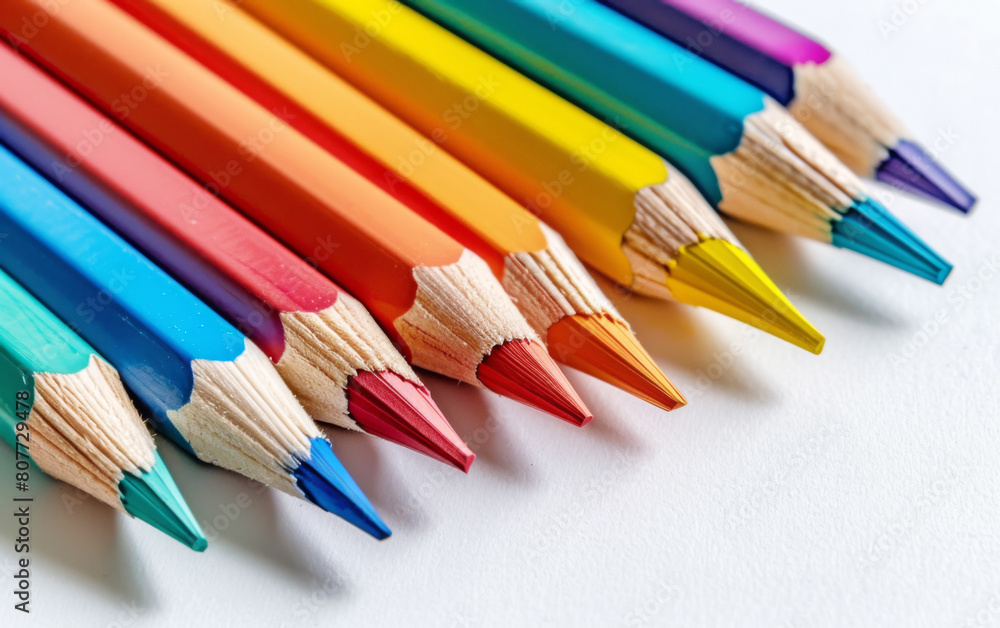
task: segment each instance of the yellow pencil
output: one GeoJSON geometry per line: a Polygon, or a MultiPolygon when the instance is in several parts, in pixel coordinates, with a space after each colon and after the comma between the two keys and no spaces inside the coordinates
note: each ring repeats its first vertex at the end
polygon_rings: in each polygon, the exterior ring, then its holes
{"type": "Polygon", "coordinates": [[[429,137],[433,148],[443,147],[555,228],[582,259],[613,280],[643,294],[707,307],[755,326],[813,352],[820,353],[825,340],[786,299],[741,246],[695,188],[654,153],[406,7],[389,0],[287,0],[279,4],[263,0],[244,0],[241,5],[429,137]]]}

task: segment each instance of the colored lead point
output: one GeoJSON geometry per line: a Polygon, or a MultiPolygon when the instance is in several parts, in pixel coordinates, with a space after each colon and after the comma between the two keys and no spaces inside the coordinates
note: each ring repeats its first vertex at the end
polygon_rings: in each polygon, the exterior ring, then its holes
{"type": "Polygon", "coordinates": [[[405,446],[413,450],[455,467],[467,473],[476,456],[453,429],[431,397],[426,387],[389,371],[374,372],[364,371],[352,376],[348,388],[348,398],[351,415],[365,431],[405,446]]]}
{"type": "Polygon", "coordinates": [[[129,514],[150,524],[193,550],[201,552],[207,548],[207,541],[201,529],[179,491],[158,453],[154,452],[155,462],[149,471],[141,471],[138,475],[126,471],[118,485],[121,504],[129,514]]]}
{"type": "Polygon", "coordinates": [[[549,329],[547,339],[550,352],[557,361],[609,383],[668,412],[686,404],[686,399],[660,369],[634,336],[631,330],[623,320],[605,313],[589,315],[575,315],[562,318],[549,329]]]}
{"type": "Polygon", "coordinates": [[[883,206],[869,199],[854,204],[840,220],[833,223],[832,243],[836,246],[858,252],[916,275],[941,286],[954,267],[899,222],[883,206]]]}
{"type": "Polygon", "coordinates": [[[300,461],[299,467],[293,471],[298,487],[307,499],[321,508],[340,517],[379,540],[387,539],[392,532],[381,519],[367,498],[334,454],[328,441],[323,438],[312,438],[309,459],[300,461]]]}
{"type": "Polygon", "coordinates": [[[978,200],[967,189],[942,167],[920,146],[907,140],[900,140],[893,148],[889,149],[889,156],[877,167],[876,176],[878,180],[910,193],[932,199],[950,206],[964,213],[969,213],[978,200]]]}
{"type": "Polygon", "coordinates": [[[795,308],[748,254],[730,242],[719,239],[709,239],[681,249],[676,259],[669,266],[667,284],[672,296],[682,302],[709,308],[758,328],[815,354],[821,353],[826,339],[795,308]]]}
{"type": "Polygon", "coordinates": [[[495,347],[479,366],[476,376],[483,385],[497,393],[553,415],[577,426],[584,426],[594,418],[592,414],[541,344],[531,340],[514,340],[495,347]]]}

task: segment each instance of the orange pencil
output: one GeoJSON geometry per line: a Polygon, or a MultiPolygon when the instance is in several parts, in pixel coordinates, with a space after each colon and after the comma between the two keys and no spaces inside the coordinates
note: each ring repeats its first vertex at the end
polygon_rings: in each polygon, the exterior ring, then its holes
{"type": "MultiPolygon", "coordinates": [[[[582,426],[593,417],[551,359],[535,333],[480,258],[293,129],[279,111],[269,112],[111,4],[86,0],[55,6],[41,0],[6,0],[0,4],[0,30],[19,49],[225,199],[320,268],[362,301],[415,365],[492,390],[582,426]],[[46,13],[47,24],[27,37],[21,33],[24,17],[46,13]]],[[[197,198],[177,210],[197,213],[197,198]]]]}
{"type": "Polygon", "coordinates": [[[222,20],[215,0],[111,0],[266,108],[291,112],[291,125],[482,257],[488,263],[525,318],[548,345],[553,359],[611,383],[669,411],[685,401],[634,337],[627,322],[618,313],[559,235],[540,222],[536,217],[447,152],[431,144],[421,134],[242,10],[227,5],[222,20]]]}

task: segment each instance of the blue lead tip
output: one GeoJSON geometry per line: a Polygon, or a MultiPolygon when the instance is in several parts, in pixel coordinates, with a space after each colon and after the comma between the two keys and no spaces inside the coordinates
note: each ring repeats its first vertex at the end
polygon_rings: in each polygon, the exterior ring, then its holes
{"type": "Polygon", "coordinates": [[[920,146],[905,140],[900,140],[896,146],[889,150],[889,156],[877,167],[876,176],[878,180],[908,192],[946,204],[965,213],[969,212],[978,200],[967,189],[945,170],[920,146]]]}
{"type": "Polygon", "coordinates": [[[952,266],[904,226],[881,205],[869,199],[855,204],[844,214],[842,219],[833,223],[832,244],[861,253],[941,285],[951,272],[952,266]]]}
{"type": "Polygon", "coordinates": [[[311,439],[310,458],[301,462],[300,466],[293,473],[297,480],[297,485],[308,500],[327,511],[340,517],[379,540],[383,540],[391,535],[391,531],[381,519],[367,498],[334,454],[328,441],[322,438],[311,439]]]}

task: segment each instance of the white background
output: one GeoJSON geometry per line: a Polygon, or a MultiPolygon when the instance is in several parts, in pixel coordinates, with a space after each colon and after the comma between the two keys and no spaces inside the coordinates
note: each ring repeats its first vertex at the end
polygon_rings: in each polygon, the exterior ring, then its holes
{"type": "MultiPolygon", "coordinates": [[[[670,416],[575,372],[570,376],[598,418],[582,431],[486,393],[428,376],[436,399],[479,456],[469,476],[374,438],[334,431],[335,448],[396,533],[380,544],[322,511],[273,491],[256,492],[241,477],[199,465],[162,442],[161,450],[200,521],[221,529],[205,554],[194,554],[156,531],[92,501],[73,505],[71,489],[36,477],[32,525],[33,613],[28,618],[13,612],[12,581],[0,573],[0,626],[510,626],[871,626],[944,627],[1000,625],[1000,426],[998,421],[1000,277],[977,284],[977,272],[1000,264],[997,83],[1000,11],[991,0],[768,1],[759,3],[819,35],[842,52],[927,145],[946,132],[959,137],[941,156],[983,199],[971,217],[898,196],[890,207],[957,266],[943,289],[848,252],[743,227],[737,233],[765,268],[829,340],[818,358],[711,313],[635,299],[618,301],[647,347],[692,402],[670,416]],[[895,5],[906,18],[899,31],[882,34],[878,23],[891,19],[895,5]],[[240,492],[249,506],[232,510],[240,492]],[[967,299],[961,287],[980,288],[967,299]]],[[[0,514],[0,567],[13,565],[14,520],[0,514]]],[[[0,513],[11,511],[13,481],[0,480],[0,513]]],[[[13,454],[1,448],[0,478],[10,478],[13,454]]]]}

